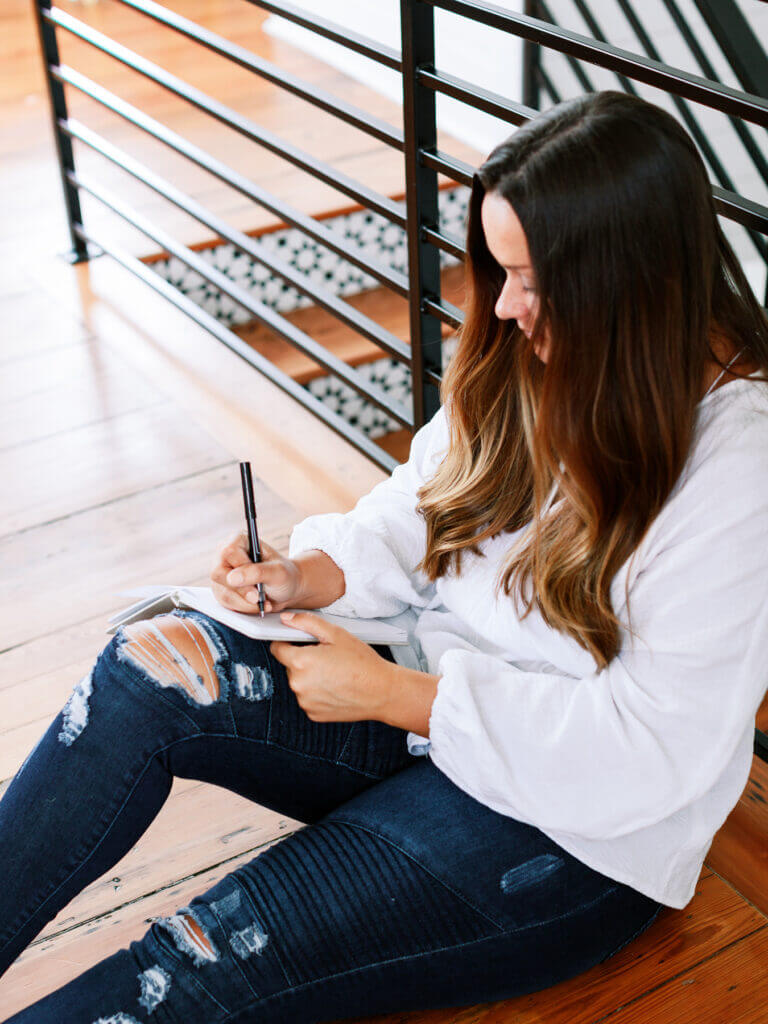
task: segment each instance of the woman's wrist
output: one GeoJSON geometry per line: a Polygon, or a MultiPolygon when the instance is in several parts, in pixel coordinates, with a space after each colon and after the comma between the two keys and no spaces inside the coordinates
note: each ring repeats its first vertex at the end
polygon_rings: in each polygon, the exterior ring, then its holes
{"type": "Polygon", "coordinates": [[[300,553],[292,559],[300,574],[299,592],[294,603],[294,607],[313,609],[326,607],[343,595],[346,589],[344,573],[331,557],[319,549],[312,549],[300,553]]]}
{"type": "Polygon", "coordinates": [[[440,676],[426,673],[385,661],[388,668],[384,682],[384,691],[380,713],[378,719],[388,724],[425,737],[429,737],[429,722],[432,706],[437,693],[440,676]]]}

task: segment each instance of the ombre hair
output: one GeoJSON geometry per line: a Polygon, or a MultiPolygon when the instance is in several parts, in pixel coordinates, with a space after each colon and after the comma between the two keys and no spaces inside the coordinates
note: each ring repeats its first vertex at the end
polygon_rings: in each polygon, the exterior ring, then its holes
{"type": "Polygon", "coordinates": [[[710,346],[714,337],[746,350],[730,371],[747,362],[768,370],[768,322],[718,221],[706,169],[690,137],[671,114],[641,98],[606,90],[561,103],[536,116],[496,147],[474,175],[468,214],[465,267],[467,303],[456,350],[444,373],[440,391],[450,426],[450,448],[432,479],[419,490],[417,510],[426,520],[427,550],[417,568],[433,581],[453,568],[459,576],[464,548],[480,556],[479,541],[531,524],[513,545],[495,586],[516,599],[522,619],[536,606],[548,625],[574,638],[603,669],[620,650],[620,623],[611,604],[610,582],[638,546],[678,480],[689,453],[708,359],[724,366],[710,346]],[[513,320],[500,321],[493,311],[506,276],[488,250],[481,220],[481,200],[492,191],[510,202],[524,230],[537,283],[538,311],[529,339],[513,320]],[[551,344],[546,365],[534,353],[546,330],[551,344]],[[559,498],[547,512],[544,501],[555,492],[559,498]]]}

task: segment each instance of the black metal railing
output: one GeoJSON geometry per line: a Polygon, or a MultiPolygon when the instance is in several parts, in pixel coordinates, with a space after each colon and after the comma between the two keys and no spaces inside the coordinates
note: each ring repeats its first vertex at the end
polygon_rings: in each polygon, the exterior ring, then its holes
{"type": "MultiPolygon", "coordinates": [[[[304,81],[151,0],[115,0],[308,102],[403,154],[406,188],[404,203],[382,195],[266,130],[257,123],[45,0],[34,0],[75,262],[104,252],[156,290],[386,470],[394,469],[396,461],[364,434],[335,413],[141,261],[84,225],[79,196],[85,191],[241,305],[257,319],[409,429],[417,429],[437,411],[442,360],[442,324],[461,325],[462,312],[441,298],[440,253],[463,259],[463,241],[441,231],[438,213],[438,174],[468,186],[475,168],[437,149],[436,95],[449,96],[516,126],[536,115],[543,90],[555,101],[560,96],[542,58],[545,52],[559,52],[568,60],[583,90],[593,89],[585,64],[610,70],[629,93],[639,81],[669,92],[718,179],[712,189],[719,214],[747,228],[758,252],[767,259],[768,208],[739,193],[690,109],[690,100],[728,115],[757,170],[766,177],[766,158],[747,126],[768,127],[768,60],[743,18],[723,18],[723,5],[732,7],[732,0],[695,0],[743,87],[739,90],[720,82],[687,26],[681,30],[706,78],[663,64],[627,0],[618,0],[634,23],[645,56],[609,45],[585,0],[575,0],[592,38],[556,25],[544,0],[526,0],[525,13],[518,14],[478,0],[401,0],[401,53],[284,2],[245,1],[291,21],[401,74],[403,87],[403,126],[401,130],[304,81]],[[258,184],[60,60],[57,29],[74,36],[404,230],[407,236],[408,276],[361,255],[341,234],[265,191],[258,184]],[[410,345],[403,342],[329,290],[317,286],[286,263],[258,248],[249,235],[232,227],[155,172],[68,114],[65,87],[86,95],[372,277],[410,304],[410,345]],[[72,140],[96,152],[278,276],[411,369],[412,408],[401,405],[280,315],[76,168],[72,140]],[[435,7],[489,26],[523,40],[522,103],[489,91],[435,67],[435,7]]],[[[754,751],[768,760],[768,736],[757,731],[754,751]]],[[[663,0],[669,10],[676,10],[675,0],[663,0]]]]}
{"type": "MultiPolygon", "coordinates": [[[[768,97],[768,56],[737,4],[731,0],[696,0],[696,5],[710,31],[712,43],[730,66],[735,77],[746,91],[764,97],[768,97]]],[[[717,151],[689,103],[672,92],[671,99],[681,119],[695,141],[715,180],[721,188],[731,193],[737,190],[727,166],[733,157],[717,151]]],[[[710,81],[721,82],[710,57],[675,0],[661,0],[682,41],[700,70],[710,81]]],[[[556,87],[553,76],[545,71],[546,59],[540,48],[529,54],[524,70],[524,92],[537,106],[542,89],[554,103],[562,99],[562,90],[556,87]]],[[[741,146],[741,155],[746,157],[762,181],[768,185],[768,161],[765,144],[759,145],[749,127],[738,117],[728,114],[728,120],[741,146]]],[[[615,0],[616,7],[623,15],[645,55],[659,62],[660,54],[631,0],[615,0]]],[[[574,7],[595,39],[605,43],[606,38],[594,12],[585,0],[572,0],[574,7]]],[[[768,244],[761,230],[746,226],[746,234],[760,261],[768,269],[768,244]]],[[[581,62],[567,53],[569,68],[584,91],[591,91],[595,88],[581,62]]],[[[552,22],[556,21],[545,0],[526,0],[526,13],[552,22]]],[[[618,87],[630,94],[637,95],[637,89],[631,80],[617,71],[618,87]]],[[[764,303],[768,306],[768,279],[767,275],[764,303]]]]}

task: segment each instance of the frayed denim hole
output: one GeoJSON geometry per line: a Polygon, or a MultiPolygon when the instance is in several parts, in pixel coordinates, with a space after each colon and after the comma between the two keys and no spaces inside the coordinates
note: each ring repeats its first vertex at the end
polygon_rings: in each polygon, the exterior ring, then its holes
{"type": "Polygon", "coordinates": [[[93,689],[94,665],[75,687],[62,710],[62,727],[58,735],[58,739],[67,746],[71,746],[82,733],[88,724],[90,713],[90,700],[93,689]]]}
{"type": "MultiPolygon", "coordinates": [[[[214,668],[218,684],[219,692],[217,698],[205,701],[198,700],[176,681],[171,680],[166,682],[149,672],[145,665],[141,664],[126,647],[134,641],[121,626],[114,636],[114,651],[117,661],[133,670],[139,679],[151,688],[180,693],[189,704],[197,709],[215,706],[228,700],[232,682],[232,674],[231,660],[219,636],[209,625],[210,620],[206,617],[198,614],[191,616],[186,613],[175,612],[176,617],[197,619],[196,624],[207,645],[214,662],[214,668]]],[[[155,627],[162,635],[161,643],[172,651],[174,659],[178,664],[187,666],[202,686],[202,677],[186,657],[179,652],[171,641],[163,634],[159,627],[155,627]]]]}
{"type": "Polygon", "coordinates": [[[234,954],[242,960],[261,953],[268,943],[269,937],[247,894],[235,880],[231,878],[232,891],[224,897],[209,904],[209,910],[216,916],[218,923],[234,954]],[[228,918],[235,916],[240,918],[240,927],[228,918]]]}
{"type": "Polygon", "coordinates": [[[171,985],[171,976],[160,964],[156,964],[141,973],[138,977],[140,988],[139,1004],[146,1009],[150,1015],[166,998],[171,985]]]}
{"type": "Polygon", "coordinates": [[[202,967],[209,963],[214,963],[220,961],[220,954],[210,935],[210,929],[202,922],[195,908],[184,907],[172,915],[156,919],[155,925],[169,933],[175,945],[177,952],[191,960],[195,967],[202,967]],[[196,933],[192,925],[196,925],[202,935],[202,940],[196,933]]]}

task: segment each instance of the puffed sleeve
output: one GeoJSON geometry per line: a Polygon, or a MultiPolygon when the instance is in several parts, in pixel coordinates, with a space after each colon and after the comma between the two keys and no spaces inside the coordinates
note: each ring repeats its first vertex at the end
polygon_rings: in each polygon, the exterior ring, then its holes
{"type": "Polygon", "coordinates": [[[408,460],[395,468],[389,478],[380,482],[347,513],[328,513],[309,516],[293,528],[289,543],[289,558],[307,550],[318,549],[329,555],[345,574],[345,593],[323,609],[333,614],[365,618],[395,616],[410,606],[425,607],[434,592],[434,584],[415,569],[426,551],[426,527],[423,518],[416,513],[417,491],[436,469],[449,444],[449,431],[443,406],[413,437],[408,460]]]}
{"type": "MultiPolygon", "coordinates": [[[[540,828],[598,840],[615,838],[656,823],[696,801],[718,781],[755,716],[768,685],[768,433],[764,428],[757,443],[745,442],[704,461],[664,512],[664,520],[629,587],[631,623],[640,640],[623,631],[620,653],[602,670],[583,678],[518,670],[494,656],[453,647],[439,658],[439,683],[430,718],[431,759],[457,786],[493,809],[540,828]]],[[[613,604],[622,622],[625,604],[613,604]]]]}

